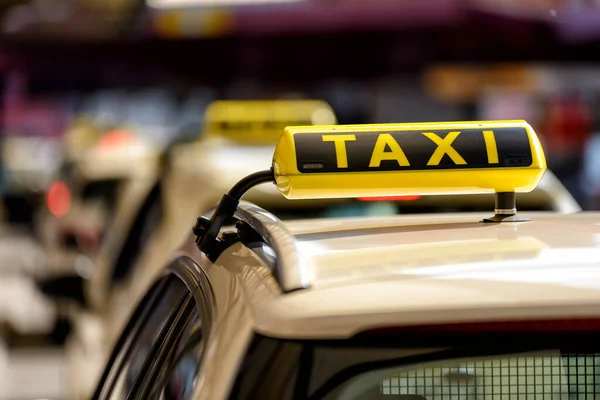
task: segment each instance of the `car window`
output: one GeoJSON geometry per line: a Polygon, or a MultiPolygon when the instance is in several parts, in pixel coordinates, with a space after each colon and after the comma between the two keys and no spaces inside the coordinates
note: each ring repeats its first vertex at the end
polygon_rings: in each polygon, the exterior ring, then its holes
{"type": "Polygon", "coordinates": [[[375,400],[380,399],[427,400],[576,399],[600,399],[600,348],[597,334],[560,334],[540,332],[534,335],[528,334],[476,335],[466,335],[456,342],[445,340],[431,340],[431,347],[421,338],[400,337],[357,342],[352,340],[324,341],[280,340],[257,335],[247,352],[230,395],[230,400],[270,399],[285,400],[375,400]]]}
{"type": "Polygon", "coordinates": [[[170,275],[161,280],[151,288],[138,307],[116,346],[97,391],[95,398],[104,399],[125,399],[135,384],[136,380],[153,348],[157,345],[162,332],[171,325],[171,321],[181,312],[183,307],[188,304],[191,294],[184,283],[174,275],[170,275]]]}
{"type": "Polygon", "coordinates": [[[552,399],[556,398],[579,399],[597,398],[600,393],[595,383],[597,376],[596,368],[600,361],[600,354],[562,354],[559,349],[550,349],[545,351],[490,357],[476,357],[442,362],[426,363],[420,366],[387,368],[362,374],[352,379],[324,398],[334,398],[348,400],[371,398],[410,397],[422,399],[457,399],[484,398],[496,399],[509,398],[531,398],[552,399]]]}
{"type": "Polygon", "coordinates": [[[151,205],[148,210],[140,231],[139,239],[137,244],[138,252],[140,252],[149,241],[151,237],[155,232],[163,218],[164,214],[162,199],[159,193],[155,200],[151,205]]]}
{"type": "MultiPolygon", "coordinates": [[[[399,214],[421,214],[444,213],[473,212],[489,212],[494,209],[494,199],[492,195],[486,201],[475,203],[463,202],[465,204],[432,202],[426,203],[426,199],[422,200],[390,201],[378,200],[374,201],[360,200],[348,200],[343,203],[328,206],[298,207],[293,209],[266,207],[268,211],[282,220],[294,220],[326,218],[368,217],[385,216],[391,216],[399,214]]],[[[552,203],[519,202],[520,211],[553,211],[552,203]]]]}
{"type": "Polygon", "coordinates": [[[164,352],[164,356],[156,366],[151,383],[145,392],[141,393],[143,399],[148,398],[167,400],[187,400],[191,398],[200,369],[200,365],[204,351],[207,334],[210,324],[210,307],[209,294],[204,292],[204,289],[208,290],[208,286],[201,285],[196,294],[195,299],[183,313],[185,318],[179,326],[176,333],[172,337],[172,344],[164,352]],[[196,302],[202,298],[202,304],[196,302]]]}
{"type": "Polygon", "coordinates": [[[105,201],[110,209],[113,208],[115,203],[119,185],[122,181],[119,179],[106,179],[102,180],[96,180],[87,182],[83,187],[81,193],[82,200],[92,200],[99,199],[105,201]]]}
{"type": "Polygon", "coordinates": [[[204,348],[204,334],[202,323],[199,312],[196,308],[189,319],[182,334],[178,339],[174,347],[174,351],[169,359],[161,366],[158,375],[157,383],[152,391],[151,398],[160,398],[166,400],[187,400],[191,398],[196,378],[198,375],[202,352],[204,348]]]}
{"type": "Polygon", "coordinates": [[[135,261],[149,241],[152,235],[159,225],[163,216],[163,209],[160,186],[156,185],[150,192],[141,207],[131,227],[128,232],[127,237],[116,260],[111,277],[111,285],[115,285],[125,279],[131,271],[131,266],[135,264],[135,261]]]}
{"type": "Polygon", "coordinates": [[[163,377],[169,376],[168,372],[174,363],[173,361],[178,355],[177,350],[177,346],[179,339],[184,332],[190,318],[195,311],[195,302],[194,297],[190,296],[184,299],[180,312],[173,315],[173,318],[169,319],[165,327],[160,335],[160,339],[156,341],[150,352],[149,351],[144,362],[128,395],[128,399],[145,400],[151,398],[155,399],[159,398],[157,388],[162,388],[163,377]]]}

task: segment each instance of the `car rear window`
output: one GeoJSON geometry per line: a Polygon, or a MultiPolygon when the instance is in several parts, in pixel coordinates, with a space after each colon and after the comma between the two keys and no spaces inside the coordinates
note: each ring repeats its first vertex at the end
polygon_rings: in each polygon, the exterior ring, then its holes
{"type": "Polygon", "coordinates": [[[106,180],[89,181],[83,188],[81,192],[81,196],[84,201],[93,200],[100,200],[106,203],[109,210],[113,210],[115,208],[119,185],[122,181],[118,179],[104,179],[106,180]]]}
{"type": "MultiPolygon", "coordinates": [[[[491,195],[488,203],[478,204],[469,203],[463,204],[437,202],[437,203],[421,201],[422,199],[398,201],[377,201],[349,200],[340,204],[334,204],[326,206],[283,208],[266,207],[268,211],[275,215],[281,220],[290,220],[316,218],[331,218],[385,216],[400,214],[456,213],[461,212],[492,212],[494,208],[494,199],[491,195]]],[[[519,204],[519,211],[553,211],[551,204],[525,204],[519,204]]]]}
{"type": "Polygon", "coordinates": [[[600,399],[600,335],[594,332],[549,334],[543,332],[531,333],[516,333],[504,332],[500,334],[478,333],[465,333],[446,335],[421,334],[417,336],[390,335],[335,341],[289,341],[256,335],[241,366],[230,400],[264,399],[297,400],[362,400],[381,399],[420,400],[587,399],[600,399]]]}

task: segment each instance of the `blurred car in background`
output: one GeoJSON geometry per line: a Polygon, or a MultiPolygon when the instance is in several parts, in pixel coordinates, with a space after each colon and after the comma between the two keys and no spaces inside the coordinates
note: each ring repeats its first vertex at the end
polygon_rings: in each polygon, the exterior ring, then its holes
{"type": "Polygon", "coordinates": [[[122,126],[102,132],[95,128],[89,120],[79,120],[66,135],[68,151],[58,177],[48,188],[45,198],[45,205],[38,214],[38,234],[47,252],[49,272],[58,273],[73,270],[76,264],[75,259],[81,255],[91,256],[98,250],[104,234],[116,216],[119,203],[125,201],[132,202],[134,207],[137,199],[143,200],[156,179],[158,172],[160,149],[149,141],[122,126]]]}
{"type": "MultiPolygon", "coordinates": [[[[89,118],[83,117],[74,121],[65,134],[65,157],[58,176],[47,190],[43,207],[39,210],[36,220],[37,234],[43,245],[45,253],[44,269],[35,278],[50,285],[41,288],[48,293],[61,293],[58,303],[59,318],[52,334],[55,341],[62,343],[70,328],[68,315],[72,306],[71,299],[84,300],[79,278],[74,280],[72,276],[90,276],[93,265],[93,260],[106,233],[114,223],[126,226],[126,221],[131,219],[128,213],[133,213],[149,194],[158,178],[161,148],[124,126],[99,125],[89,118]],[[63,301],[63,296],[69,297],[69,301],[63,301]]],[[[112,233],[112,240],[121,240],[112,233]]]]}
{"type": "Polygon", "coordinates": [[[154,88],[140,91],[104,90],[87,97],[78,110],[78,117],[73,120],[64,136],[65,155],[58,175],[46,191],[45,202],[37,217],[37,231],[48,253],[49,269],[52,273],[72,272],[90,264],[82,255],[89,259],[99,248],[105,234],[118,214],[119,219],[117,231],[111,234],[111,240],[120,242],[119,232],[129,229],[126,222],[134,217],[128,213],[134,213],[156,185],[159,175],[161,154],[172,140],[178,140],[178,134],[193,130],[197,133],[202,119],[190,112],[190,108],[199,107],[208,102],[209,93],[201,89],[192,91],[179,109],[172,94],[168,89],[154,88]]]}
{"type": "Polygon", "coordinates": [[[37,279],[42,291],[60,303],[61,319],[57,326],[66,336],[70,328],[68,316],[74,306],[86,303],[81,280],[89,277],[97,259],[109,258],[108,264],[130,263],[129,258],[134,256],[151,227],[143,227],[160,217],[159,185],[163,154],[173,141],[185,140],[192,132],[197,137],[204,117],[197,109],[203,109],[210,100],[211,92],[199,87],[191,91],[178,108],[174,103],[172,94],[168,90],[152,89],[140,92],[102,91],[88,98],[80,109],[80,116],[74,120],[64,136],[66,154],[60,173],[47,191],[45,204],[38,214],[38,233],[46,250],[46,263],[45,274],[37,279]],[[103,255],[98,255],[101,242],[105,248],[103,255]]]}

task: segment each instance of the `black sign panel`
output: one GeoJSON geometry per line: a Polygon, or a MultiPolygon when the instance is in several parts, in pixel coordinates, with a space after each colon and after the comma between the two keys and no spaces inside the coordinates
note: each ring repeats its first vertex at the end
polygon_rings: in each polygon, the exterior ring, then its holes
{"type": "Polygon", "coordinates": [[[472,129],[435,131],[355,132],[304,133],[294,135],[298,170],[303,173],[340,172],[396,171],[460,169],[471,168],[525,167],[532,165],[532,153],[526,128],[512,127],[476,130],[472,129]]]}

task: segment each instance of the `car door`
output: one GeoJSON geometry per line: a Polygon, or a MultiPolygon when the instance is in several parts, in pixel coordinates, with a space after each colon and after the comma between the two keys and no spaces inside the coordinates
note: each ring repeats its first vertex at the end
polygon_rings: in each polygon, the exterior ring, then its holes
{"type": "MultiPolygon", "coordinates": [[[[156,282],[146,294],[136,310],[117,343],[94,395],[93,399],[112,400],[121,399],[180,398],[190,391],[193,383],[181,380],[182,372],[192,370],[195,377],[203,347],[203,337],[210,323],[211,303],[208,282],[204,276],[199,277],[203,284],[198,284],[198,276],[189,280],[189,271],[180,271],[185,273],[174,273],[172,268],[170,272],[156,282]]],[[[179,264],[179,270],[185,270],[185,265],[179,264]]]]}

